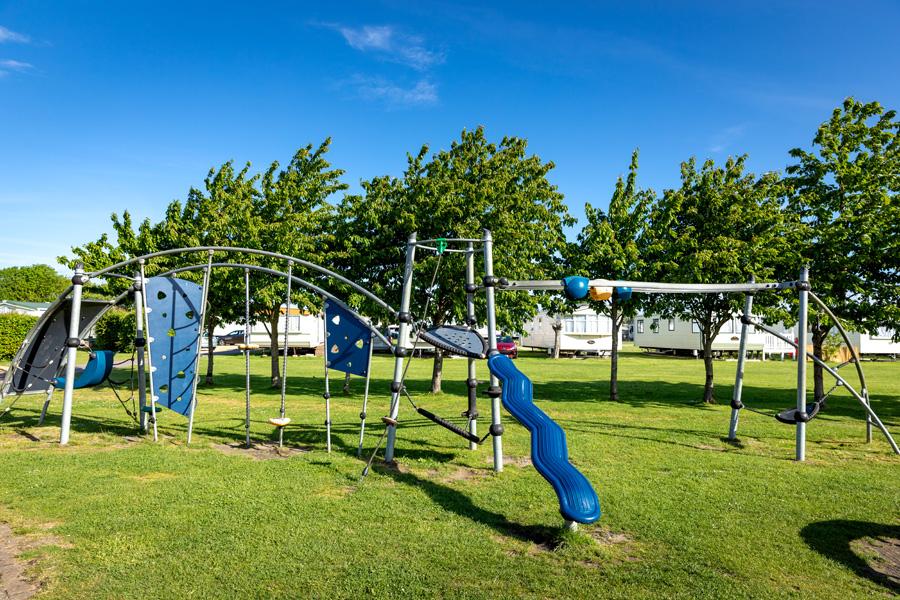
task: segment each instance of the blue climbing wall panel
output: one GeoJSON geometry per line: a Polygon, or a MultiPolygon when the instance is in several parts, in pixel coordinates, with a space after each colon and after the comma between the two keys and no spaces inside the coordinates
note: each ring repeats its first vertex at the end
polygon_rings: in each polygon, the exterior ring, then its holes
{"type": "Polygon", "coordinates": [[[149,348],[153,370],[153,396],[157,401],[157,408],[168,408],[185,416],[189,413],[197,364],[202,298],[202,286],[193,282],[171,277],[153,277],[147,280],[146,293],[148,313],[149,348]]]}
{"type": "Polygon", "coordinates": [[[365,376],[369,368],[369,349],[371,342],[371,333],[369,327],[364,323],[346,306],[333,300],[326,300],[325,307],[326,339],[325,343],[328,367],[336,370],[361,376],[365,376]]]}

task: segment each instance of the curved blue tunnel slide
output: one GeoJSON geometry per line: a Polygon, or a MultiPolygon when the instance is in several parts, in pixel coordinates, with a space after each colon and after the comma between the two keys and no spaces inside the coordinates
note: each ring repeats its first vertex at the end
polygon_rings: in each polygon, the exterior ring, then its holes
{"type": "Polygon", "coordinates": [[[502,403],[511,414],[531,432],[532,461],[536,469],[553,487],[559,499],[560,511],[565,519],[580,523],[593,523],[600,518],[600,504],[596,493],[587,478],[569,462],[565,434],[561,427],[533,403],[533,390],[531,381],[519,371],[508,356],[497,354],[488,359],[489,370],[502,382],[502,403]]]}

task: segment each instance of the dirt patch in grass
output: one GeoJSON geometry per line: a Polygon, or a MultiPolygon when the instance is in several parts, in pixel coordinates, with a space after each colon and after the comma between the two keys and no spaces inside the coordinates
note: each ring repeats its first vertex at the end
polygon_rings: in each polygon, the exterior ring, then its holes
{"type": "MultiPolygon", "coordinates": [[[[52,534],[44,534],[33,536],[16,536],[8,524],[0,522],[0,598],[7,600],[25,600],[35,595],[46,583],[28,572],[36,564],[38,559],[34,558],[29,559],[21,558],[24,553],[49,545],[64,547],[72,547],[52,534]]],[[[39,527],[44,530],[53,528],[55,523],[48,523],[39,527]]]]}
{"type": "Polygon", "coordinates": [[[245,456],[255,460],[262,460],[283,459],[309,452],[311,448],[305,447],[283,447],[279,448],[277,444],[261,443],[253,444],[249,448],[241,443],[235,443],[233,444],[218,444],[211,446],[215,449],[225,454],[245,456]]]}
{"type": "Polygon", "coordinates": [[[889,537],[879,537],[875,538],[867,537],[853,542],[852,547],[856,554],[865,559],[867,564],[877,579],[883,580],[889,588],[895,591],[900,591],[900,539],[889,537]]]}
{"type": "MultiPolygon", "coordinates": [[[[504,455],[503,462],[504,466],[513,466],[521,468],[526,468],[532,466],[532,462],[529,456],[525,456],[513,457],[504,455]]],[[[493,465],[493,455],[488,455],[485,459],[486,463],[493,465]]]]}
{"type": "Polygon", "coordinates": [[[491,472],[484,469],[478,469],[467,467],[458,467],[448,473],[443,473],[436,469],[429,471],[428,476],[433,479],[436,479],[443,483],[450,483],[462,481],[466,481],[478,478],[482,478],[488,476],[491,472]]]}

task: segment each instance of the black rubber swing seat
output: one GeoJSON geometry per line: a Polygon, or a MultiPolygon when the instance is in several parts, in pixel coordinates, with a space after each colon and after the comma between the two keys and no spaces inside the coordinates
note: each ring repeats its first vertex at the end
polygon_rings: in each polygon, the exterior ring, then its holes
{"type": "MultiPolygon", "coordinates": [[[[791,425],[794,425],[800,422],[797,417],[798,413],[797,407],[784,410],[775,415],[775,418],[780,422],[791,425]]],[[[807,404],[806,411],[807,417],[806,421],[812,420],[820,411],[822,407],[820,402],[815,402],[807,404]]]]}
{"type": "Polygon", "coordinates": [[[419,333],[419,337],[426,342],[445,351],[470,358],[483,359],[487,351],[487,344],[484,338],[477,332],[466,327],[456,326],[440,326],[419,333]]]}

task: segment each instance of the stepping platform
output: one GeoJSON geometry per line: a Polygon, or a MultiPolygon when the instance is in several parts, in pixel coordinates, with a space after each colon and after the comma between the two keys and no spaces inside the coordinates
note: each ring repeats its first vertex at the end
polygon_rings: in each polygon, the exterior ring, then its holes
{"type": "MultiPolygon", "coordinates": [[[[797,408],[791,408],[780,412],[774,417],[779,421],[786,424],[793,425],[798,424],[797,415],[798,411],[797,408]]],[[[806,410],[807,414],[807,421],[811,420],[818,414],[821,409],[821,403],[817,402],[807,404],[806,410]]]]}
{"type": "Polygon", "coordinates": [[[487,351],[487,344],[484,338],[474,330],[465,327],[455,326],[441,326],[420,333],[419,337],[426,342],[451,353],[475,359],[483,359],[487,351]]]}
{"type": "Polygon", "coordinates": [[[268,422],[275,427],[282,428],[286,426],[291,422],[290,418],[285,417],[283,418],[272,418],[268,419],[268,422]]]}

